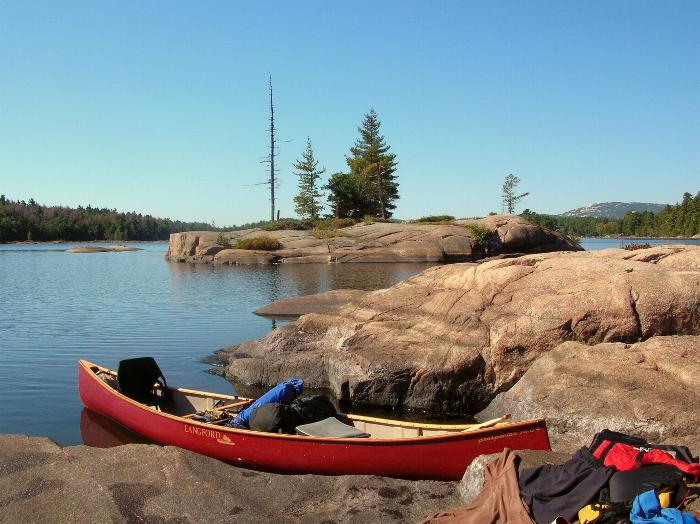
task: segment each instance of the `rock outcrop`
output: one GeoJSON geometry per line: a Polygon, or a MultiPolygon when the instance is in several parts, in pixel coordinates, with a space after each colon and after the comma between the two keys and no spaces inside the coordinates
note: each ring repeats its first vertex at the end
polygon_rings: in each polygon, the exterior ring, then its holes
{"type": "Polygon", "coordinates": [[[659,335],[700,334],[700,272],[689,270],[700,258],[700,249],[675,246],[673,255],[642,262],[643,251],[612,250],[605,253],[547,253],[475,264],[459,264],[435,267],[385,290],[370,292],[356,304],[350,304],[329,313],[307,315],[257,341],[240,344],[219,354],[229,362],[225,369],[227,377],[245,384],[272,385],[290,376],[302,376],[310,387],[330,388],[340,400],[356,404],[445,413],[468,412],[484,408],[492,398],[514,385],[537,358],[568,340],[592,345],[603,342],[632,343],[659,335]]]}
{"type": "Polygon", "coordinates": [[[71,248],[65,250],[66,253],[90,253],[113,252],[136,251],[143,249],[132,246],[128,246],[118,245],[116,246],[83,246],[71,248]]]}
{"type": "Polygon", "coordinates": [[[671,245],[656,246],[650,248],[630,251],[622,249],[609,249],[592,252],[595,256],[652,263],[661,266],[675,269],[691,271],[700,271],[700,245],[675,244],[671,245]]]}
{"type": "Polygon", "coordinates": [[[574,342],[566,342],[538,359],[509,391],[499,394],[479,416],[489,417],[496,413],[512,413],[515,418],[545,417],[553,444],[559,449],[571,450],[582,442],[588,443],[596,432],[603,428],[640,435],[654,442],[673,442],[697,448],[700,440],[700,336],[660,336],[636,344],[606,343],[590,346],[574,342]]]}
{"type": "Polygon", "coordinates": [[[250,251],[226,248],[216,243],[220,233],[212,232],[188,232],[171,234],[166,259],[177,262],[225,264],[311,263],[404,262],[447,262],[475,260],[506,253],[530,253],[581,249],[578,245],[562,235],[539,227],[518,216],[510,215],[498,215],[476,220],[459,220],[453,224],[433,225],[386,223],[360,224],[338,230],[332,238],[317,238],[328,235],[322,232],[287,230],[269,231],[254,229],[228,232],[222,235],[233,245],[239,240],[261,237],[276,238],[283,246],[274,251],[250,251]],[[484,239],[476,239],[471,225],[489,231],[484,239]]]}
{"type": "Polygon", "coordinates": [[[337,311],[342,307],[352,303],[359,303],[362,298],[364,298],[368,291],[349,289],[340,289],[311,295],[296,296],[278,300],[255,310],[256,314],[264,316],[289,318],[298,317],[305,314],[314,313],[323,313],[327,314],[337,311]]]}
{"type": "Polygon", "coordinates": [[[282,475],[241,469],[179,448],[140,444],[133,444],[105,449],[77,446],[62,448],[48,439],[11,435],[0,435],[0,505],[3,522],[89,523],[98,522],[160,522],[167,523],[210,522],[302,522],[306,523],[407,521],[416,522],[442,508],[460,505],[454,483],[429,481],[408,481],[369,476],[332,477],[312,475],[282,475]]]}

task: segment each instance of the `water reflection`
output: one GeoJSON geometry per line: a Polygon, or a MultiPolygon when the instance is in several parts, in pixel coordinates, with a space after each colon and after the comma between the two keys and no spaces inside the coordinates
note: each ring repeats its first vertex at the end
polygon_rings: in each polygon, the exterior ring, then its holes
{"type": "Polygon", "coordinates": [[[80,417],[80,431],[83,444],[93,447],[106,448],[132,443],[152,443],[151,441],[115,422],[101,415],[86,408],[83,408],[80,417]]]}
{"type": "Polygon", "coordinates": [[[240,300],[241,293],[253,291],[256,299],[264,305],[279,299],[293,296],[314,294],[336,289],[350,289],[373,290],[389,287],[434,265],[430,263],[412,263],[400,264],[392,263],[320,264],[290,264],[229,266],[225,265],[168,263],[172,290],[176,294],[186,294],[195,289],[230,292],[233,300],[240,300]]]}

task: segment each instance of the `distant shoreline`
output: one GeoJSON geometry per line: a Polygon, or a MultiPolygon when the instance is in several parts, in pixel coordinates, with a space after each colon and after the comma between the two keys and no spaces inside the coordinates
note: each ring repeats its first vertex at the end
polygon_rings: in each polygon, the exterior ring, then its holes
{"type": "Polygon", "coordinates": [[[168,243],[167,239],[162,240],[92,240],[77,240],[73,241],[65,240],[39,241],[12,241],[4,242],[0,241],[0,244],[34,244],[38,245],[43,244],[68,244],[79,243],[83,244],[104,243],[168,243]]]}
{"type": "Polygon", "coordinates": [[[642,237],[636,236],[632,237],[616,236],[584,237],[579,238],[595,239],[610,240],[700,240],[700,237],[642,237]]]}
{"type": "MultiPolygon", "coordinates": [[[[63,240],[41,241],[14,241],[4,242],[0,241],[0,244],[34,244],[38,245],[43,244],[60,244],[83,243],[87,244],[98,243],[147,243],[151,244],[160,243],[168,243],[167,239],[162,240],[79,240],[71,241],[63,240]]],[[[579,239],[602,240],[671,240],[675,241],[682,240],[691,240],[695,241],[700,240],[700,237],[646,237],[632,236],[628,237],[624,236],[583,236],[579,239]]]]}

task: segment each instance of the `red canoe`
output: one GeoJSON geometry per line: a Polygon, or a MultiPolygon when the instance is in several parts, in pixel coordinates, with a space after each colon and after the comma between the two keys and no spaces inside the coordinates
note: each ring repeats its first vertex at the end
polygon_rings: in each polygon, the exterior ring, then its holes
{"type": "Polygon", "coordinates": [[[220,426],[215,423],[198,422],[187,417],[200,410],[213,409],[220,403],[235,404],[249,399],[172,387],[174,407],[166,411],[157,410],[126,397],[116,390],[115,372],[81,359],[79,363],[78,387],[81,399],[85,406],[160,444],[177,446],[234,464],[270,471],[332,475],[367,474],[409,479],[459,480],[472,460],[479,455],[501,452],[506,447],[513,449],[550,450],[545,420],[539,419],[517,422],[500,422],[507,417],[481,424],[461,425],[421,424],[347,414],[348,421],[361,430],[370,434],[370,438],[322,438],[309,436],[266,433],[220,426]]]}

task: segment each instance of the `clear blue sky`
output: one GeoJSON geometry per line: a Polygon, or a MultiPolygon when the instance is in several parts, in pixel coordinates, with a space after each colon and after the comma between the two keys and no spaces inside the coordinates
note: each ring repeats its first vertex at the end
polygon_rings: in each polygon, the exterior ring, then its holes
{"type": "Polygon", "coordinates": [[[520,208],[556,213],[594,201],[676,202],[684,191],[700,191],[700,1],[680,1],[384,2],[215,2],[99,1],[41,2],[0,0],[0,192],[15,200],[34,198],[43,204],[93,205],[227,225],[267,218],[269,206],[265,186],[249,186],[266,179],[265,165],[258,163],[267,153],[267,78],[271,72],[275,91],[277,122],[281,142],[279,204],[283,216],[292,216],[296,181],[291,168],[310,135],[316,154],[329,173],[345,169],[344,157],[357,135],[356,128],[371,107],[379,113],[385,138],[399,159],[400,198],[395,216],[408,219],[438,212],[470,217],[500,210],[500,189],[505,175],[512,172],[522,179],[520,190],[532,192],[520,208]]]}

